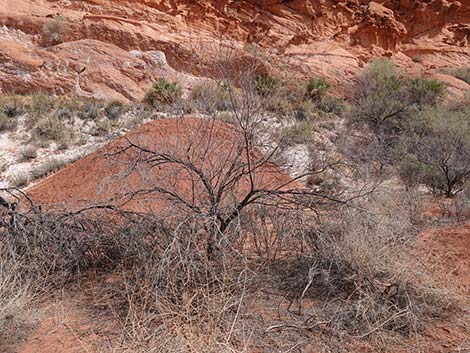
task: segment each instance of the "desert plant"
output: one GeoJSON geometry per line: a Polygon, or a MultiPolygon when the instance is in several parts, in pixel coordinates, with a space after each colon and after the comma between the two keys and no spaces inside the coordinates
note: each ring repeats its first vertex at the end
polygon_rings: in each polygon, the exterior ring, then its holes
{"type": "Polygon", "coordinates": [[[429,105],[435,105],[444,96],[445,92],[445,85],[440,81],[434,79],[420,78],[416,78],[411,80],[410,87],[411,98],[413,102],[421,106],[428,104],[429,105]]]}
{"type": "Polygon", "coordinates": [[[46,116],[50,112],[54,109],[54,103],[53,99],[46,94],[47,93],[39,92],[31,95],[31,102],[27,106],[28,118],[27,125],[31,127],[42,118],[46,116]]]}
{"type": "Polygon", "coordinates": [[[470,84],[470,67],[460,67],[462,68],[458,68],[447,70],[448,73],[453,76],[461,80],[466,82],[466,83],[470,84]]]}
{"type": "Polygon", "coordinates": [[[36,138],[56,141],[59,142],[63,141],[68,135],[68,130],[65,124],[60,120],[54,116],[49,116],[38,121],[34,128],[34,137],[36,138]]]}
{"type": "Polygon", "coordinates": [[[28,161],[36,158],[37,156],[37,149],[35,146],[31,145],[27,146],[21,151],[21,157],[20,161],[28,161]]]}
{"type": "Polygon", "coordinates": [[[366,337],[378,329],[396,331],[405,334],[411,334],[423,328],[426,320],[447,316],[451,307],[457,311],[455,298],[445,291],[441,291],[433,282],[423,266],[408,252],[416,234],[410,212],[404,206],[409,202],[402,199],[406,194],[392,197],[386,194],[375,194],[370,199],[359,202],[368,208],[373,204],[373,212],[364,212],[364,208],[343,208],[333,217],[312,231],[308,237],[311,248],[310,266],[308,268],[308,279],[298,293],[314,297],[324,302],[314,314],[317,320],[326,320],[335,327],[366,337]]]}
{"type": "Polygon", "coordinates": [[[163,78],[159,78],[151,87],[146,94],[143,102],[153,107],[156,107],[161,104],[172,104],[176,102],[180,98],[181,94],[181,90],[180,86],[178,82],[171,82],[163,78]]]}
{"type": "Polygon", "coordinates": [[[123,114],[125,110],[125,106],[121,101],[117,101],[115,100],[108,103],[107,103],[104,109],[104,111],[109,120],[115,120],[119,119],[122,114],[123,114]]]}
{"type": "Polygon", "coordinates": [[[100,103],[98,102],[86,102],[82,108],[82,109],[78,111],[78,117],[81,119],[85,120],[94,121],[98,119],[101,115],[100,111],[102,107],[100,103]]]}
{"type": "Polygon", "coordinates": [[[45,46],[55,45],[59,44],[63,42],[66,36],[69,31],[69,25],[67,21],[63,16],[57,16],[45,23],[42,29],[42,41],[45,46]]]}
{"type": "Polygon", "coordinates": [[[18,125],[18,122],[16,118],[13,118],[9,117],[2,112],[0,112],[0,133],[2,132],[14,130],[18,125]]]}
{"type": "Polygon", "coordinates": [[[324,96],[330,87],[330,85],[325,79],[321,78],[313,78],[308,81],[308,82],[306,86],[306,94],[308,98],[313,100],[316,101],[320,101],[324,96]]]}
{"type": "Polygon", "coordinates": [[[21,99],[17,96],[5,96],[7,97],[2,97],[0,100],[0,112],[4,111],[3,112],[7,117],[12,118],[16,117],[24,113],[24,105],[22,99],[21,99]]]}
{"type": "Polygon", "coordinates": [[[267,74],[263,74],[258,76],[255,78],[255,89],[258,94],[265,97],[272,95],[276,89],[279,83],[279,80],[267,74]]]}
{"type": "Polygon", "coordinates": [[[96,121],[94,126],[91,132],[93,136],[104,136],[110,133],[115,126],[116,126],[112,121],[107,118],[103,118],[101,119],[96,121]]]}
{"type": "Polygon", "coordinates": [[[409,130],[401,139],[409,162],[402,165],[402,174],[408,182],[424,183],[435,191],[444,193],[447,197],[451,197],[460,191],[462,185],[470,175],[470,123],[468,110],[454,111],[443,108],[433,108],[422,112],[416,120],[410,125],[409,130]]]}
{"type": "Polygon", "coordinates": [[[62,108],[58,108],[54,113],[54,117],[61,121],[70,120],[73,118],[73,111],[68,108],[60,107],[62,108]]]}
{"type": "Polygon", "coordinates": [[[57,171],[62,168],[66,165],[66,161],[64,159],[56,157],[50,157],[32,169],[29,174],[29,181],[31,181],[42,178],[52,173],[57,171]]]}
{"type": "Polygon", "coordinates": [[[215,82],[209,81],[204,81],[206,82],[199,83],[193,86],[190,93],[190,99],[194,102],[196,106],[196,110],[208,113],[216,111],[222,111],[226,110],[229,106],[229,100],[228,91],[226,87],[224,87],[223,83],[219,81],[215,82]]]}
{"type": "Polygon", "coordinates": [[[27,308],[31,301],[29,289],[29,280],[22,280],[22,275],[19,268],[23,259],[19,258],[14,258],[8,255],[8,249],[2,240],[0,247],[0,338],[3,342],[8,339],[7,335],[15,330],[19,330],[17,326],[22,324],[26,317],[27,308]]]}
{"type": "Polygon", "coordinates": [[[365,71],[360,74],[353,89],[353,105],[349,115],[354,122],[364,122],[370,126],[374,131],[383,134],[392,134],[398,132],[407,116],[408,110],[412,103],[409,96],[409,90],[406,84],[406,80],[399,74],[393,62],[387,59],[374,59],[368,66],[365,71]]]}
{"type": "Polygon", "coordinates": [[[299,121],[290,126],[286,127],[282,130],[282,141],[288,145],[303,144],[307,143],[313,139],[314,128],[311,122],[305,121],[299,121]]]}

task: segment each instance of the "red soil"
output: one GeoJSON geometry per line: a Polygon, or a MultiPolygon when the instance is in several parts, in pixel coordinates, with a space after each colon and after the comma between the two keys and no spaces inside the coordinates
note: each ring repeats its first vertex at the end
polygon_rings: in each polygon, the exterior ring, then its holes
{"type": "MultiPolygon", "coordinates": [[[[221,185],[221,172],[229,170],[230,162],[234,159],[241,142],[241,136],[234,127],[223,122],[196,118],[167,118],[151,122],[110,143],[100,150],[81,159],[31,188],[28,192],[34,201],[50,208],[73,210],[97,204],[110,204],[117,205],[127,210],[140,211],[165,211],[170,205],[160,193],[153,192],[138,196],[130,195],[136,191],[158,187],[174,192],[190,203],[203,207],[208,200],[209,195],[200,179],[181,165],[167,164],[151,167],[138,159],[150,156],[133,148],[123,151],[130,142],[150,150],[165,153],[185,161],[194,163],[210,181],[214,189],[221,185]]],[[[265,164],[253,173],[254,183],[257,188],[277,188],[288,183],[290,188],[294,187],[289,176],[272,164],[265,164]]],[[[221,202],[230,203],[233,197],[243,197],[249,188],[249,180],[246,175],[239,182],[235,183],[232,189],[221,202]]],[[[253,149],[250,158],[257,162],[263,157],[253,149]]],[[[245,163],[247,156],[244,152],[239,163],[245,163]]]]}
{"type": "Polygon", "coordinates": [[[442,228],[432,228],[424,231],[421,236],[421,249],[424,253],[429,252],[429,259],[427,260],[434,270],[438,278],[457,289],[463,294],[470,297],[470,223],[466,223],[461,225],[442,228]]]}

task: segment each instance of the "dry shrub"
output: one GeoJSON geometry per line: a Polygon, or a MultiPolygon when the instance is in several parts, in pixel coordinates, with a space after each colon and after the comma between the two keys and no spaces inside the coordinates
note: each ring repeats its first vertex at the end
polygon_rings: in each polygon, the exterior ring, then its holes
{"type": "Polygon", "coordinates": [[[7,116],[7,115],[2,112],[0,112],[0,133],[8,131],[11,131],[16,129],[18,125],[18,122],[16,118],[12,118],[7,116]]]}
{"type": "Polygon", "coordinates": [[[65,39],[66,36],[69,31],[69,25],[66,19],[61,16],[57,16],[44,24],[42,31],[42,45],[47,46],[56,45],[62,43],[65,39]]]}
{"type": "Polygon", "coordinates": [[[191,220],[182,221],[178,226],[169,228],[154,220],[148,220],[131,227],[115,241],[123,245],[116,247],[126,250],[119,267],[119,280],[109,296],[113,298],[112,303],[108,304],[118,316],[123,325],[120,339],[112,348],[118,351],[136,351],[149,352],[148,347],[152,347],[151,352],[175,352],[179,351],[208,352],[240,351],[239,322],[237,316],[253,276],[236,255],[228,246],[220,250],[220,257],[214,261],[208,261],[203,244],[206,236],[191,220]]]}
{"type": "Polygon", "coordinates": [[[352,207],[340,209],[330,220],[310,233],[309,238],[311,253],[306,292],[311,298],[319,298],[324,305],[312,314],[322,320],[328,320],[333,327],[364,337],[376,331],[389,330],[406,334],[410,334],[419,330],[428,319],[449,315],[454,304],[452,295],[440,289],[433,283],[423,267],[409,251],[416,235],[413,216],[416,212],[406,207],[407,202],[414,205],[409,196],[405,198],[384,194],[379,194],[352,207]]]}
{"type": "MultiPolygon", "coordinates": [[[[117,319],[122,325],[111,339],[110,350],[137,352],[141,351],[168,352],[184,351],[205,352],[243,351],[245,344],[243,337],[240,313],[254,275],[247,267],[240,254],[233,250],[228,242],[220,245],[220,255],[215,261],[208,261],[204,245],[207,234],[191,219],[184,220],[177,224],[167,224],[157,217],[123,212],[101,212],[59,213],[44,213],[34,208],[26,213],[14,212],[12,217],[3,220],[5,227],[0,230],[2,238],[0,260],[18,260],[15,274],[20,284],[30,283],[30,294],[40,294],[69,286],[77,287],[88,272],[96,271],[106,279],[100,282],[97,289],[102,293],[100,300],[110,299],[103,305],[93,302],[93,308],[99,308],[101,315],[106,314],[117,319]]],[[[0,286],[3,273],[0,265],[0,286]]]]}
{"type": "Polygon", "coordinates": [[[3,241],[0,245],[0,268],[0,342],[7,337],[3,337],[3,333],[7,333],[8,328],[16,325],[19,320],[23,320],[23,316],[26,306],[30,300],[28,298],[28,288],[29,282],[20,280],[20,274],[19,269],[22,258],[16,259],[3,256],[7,250],[3,241]]]}

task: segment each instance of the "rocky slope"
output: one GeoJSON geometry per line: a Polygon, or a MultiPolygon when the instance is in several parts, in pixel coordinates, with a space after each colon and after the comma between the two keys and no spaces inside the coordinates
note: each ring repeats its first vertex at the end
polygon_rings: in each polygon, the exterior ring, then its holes
{"type": "MultiPolygon", "coordinates": [[[[20,93],[41,89],[54,93],[131,100],[139,100],[155,78],[163,75],[180,80],[189,86],[196,76],[210,76],[215,63],[228,61],[241,66],[256,61],[265,68],[301,76],[319,75],[326,77],[340,88],[346,80],[352,78],[372,56],[388,56],[412,73],[434,73],[448,67],[470,65],[470,0],[438,0],[376,0],[257,0],[243,1],[229,0],[201,1],[179,0],[0,0],[0,93],[13,91],[20,93]]],[[[451,85],[458,87],[462,82],[451,81],[451,85]]]]}

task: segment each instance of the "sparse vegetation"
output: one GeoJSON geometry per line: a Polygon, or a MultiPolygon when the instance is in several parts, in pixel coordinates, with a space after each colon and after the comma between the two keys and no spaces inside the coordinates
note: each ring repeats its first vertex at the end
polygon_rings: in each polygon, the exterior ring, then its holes
{"type": "Polygon", "coordinates": [[[470,84],[470,67],[463,67],[459,68],[448,70],[447,71],[449,74],[461,80],[466,82],[466,83],[470,84]]]}
{"type": "Polygon", "coordinates": [[[119,119],[121,115],[125,112],[125,106],[122,102],[118,101],[109,101],[111,102],[107,103],[104,110],[107,117],[111,120],[115,120],[119,119]]]}
{"type": "Polygon", "coordinates": [[[5,116],[9,117],[10,118],[14,118],[24,113],[24,105],[22,99],[16,96],[5,96],[0,99],[0,114],[3,112],[5,116]]]}
{"type": "Polygon", "coordinates": [[[47,46],[56,45],[62,43],[65,39],[66,36],[69,31],[69,25],[64,17],[60,16],[57,16],[45,23],[42,30],[42,45],[47,46]]]}
{"type": "Polygon", "coordinates": [[[324,96],[326,94],[330,87],[330,85],[325,79],[321,78],[313,78],[308,81],[308,82],[306,86],[306,91],[307,97],[315,101],[320,101],[324,96]]]}
{"type": "Polygon", "coordinates": [[[17,119],[15,118],[10,117],[3,113],[0,113],[0,133],[2,132],[14,130],[17,127],[18,123],[17,119]]]}
{"type": "Polygon", "coordinates": [[[156,108],[160,105],[165,104],[172,104],[176,102],[180,98],[181,94],[181,90],[180,86],[178,82],[171,82],[163,78],[160,78],[155,82],[146,94],[144,98],[144,103],[156,108]]]}
{"type": "MultiPolygon", "coordinates": [[[[111,137],[119,128],[138,126],[144,118],[166,116],[153,109],[173,105],[178,112],[176,135],[154,139],[128,139],[106,156],[127,166],[125,172],[110,176],[109,180],[121,178],[124,202],[114,193],[109,204],[98,202],[87,208],[62,211],[38,207],[17,190],[3,190],[25,203],[17,208],[0,198],[0,287],[0,330],[11,330],[14,321],[21,322],[26,305],[50,291],[78,291],[92,288],[94,303],[83,303],[88,313],[97,313],[113,323],[107,349],[116,352],[147,352],[149,347],[156,352],[220,352],[289,351],[307,341],[340,339],[341,350],[348,339],[386,342],[388,336],[397,341],[418,337],[431,323],[457,316],[464,305],[447,285],[433,279],[430,268],[416,244],[424,216],[421,206],[424,185],[436,193],[451,197],[443,203],[452,205],[457,221],[470,216],[470,113],[467,106],[442,105],[445,87],[440,81],[424,78],[408,79],[387,59],[373,61],[357,80],[350,103],[328,95],[329,83],[317,77],[305,84],[292,85],[266,75],[239,74],[237,85],[214,79],[193,86],[188,99],[182,99],[179,83],[160,79],[152,86],[141,105],[83,100],[52,99],[41,93],[33,96],[25,111],[17,101],[0,116],[15,121],[23,111],[28,131],[24,134],[35,143],[18,150],[16,161],[35,161],[8,171],[11,185],[21,188],[62,168],[66,160],[60,157],[39,160],[37,147],[55,140],[49,149],[55,152],[89,135],[111,137]],[[298,161],[283,154],[287,149],[299,154],[304,168],[289,178],[284,172],[298,161]],[[164,212],[145,204],[146,198],[169,206],[164,212]],[[198,118],[179,117],[180,112],[204,113],[198,118]],[[143,182],[124,180],[135,172],[143,182]],[[153,170],[167,168],[153,181],[153,170]],[[140,202],[135,210],[129,200],[140,202]]],[[[91,138],[101,143],[107,138],[91,138]]]]}
{"type": "Polygon", "coordinates": [[[255,80],[255,89],[258,94],[262,96],[266,97],[273,94],[277,87],[279,83],[279,80],[267,74],[264,74],[257,76],[255,80]]]}

